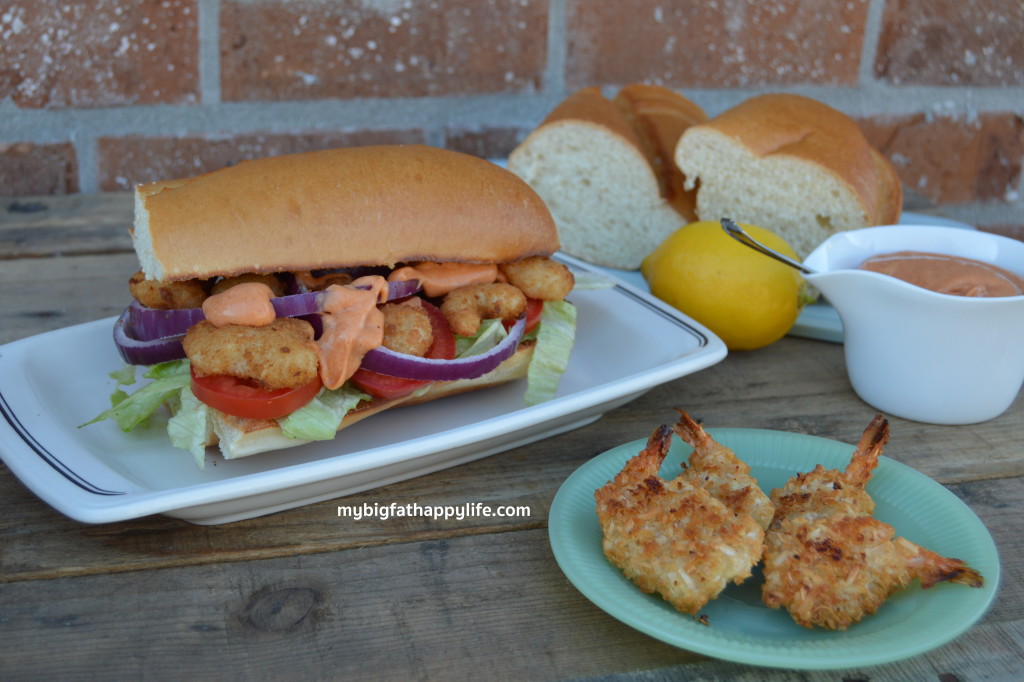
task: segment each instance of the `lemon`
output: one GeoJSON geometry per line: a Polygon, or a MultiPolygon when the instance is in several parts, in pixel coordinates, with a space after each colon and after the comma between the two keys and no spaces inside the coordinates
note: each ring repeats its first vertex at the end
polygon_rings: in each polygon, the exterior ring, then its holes
{"type": "MultiPolygon", "coordinates": [[[[730,350],[750,350],[766,346],[781,338],[792,328],[806,299],[804,281],[796,270],[741,244],[728,235],[717,221],[700,221],[683,226],[667,238],[643,261],[641,270],[653,294],[707,327],[723,340],[730,350]]],[[[740,224],[753,238],[796,260],[800,259],[784,240],[769,230],[748,224],[740,224]]]]}

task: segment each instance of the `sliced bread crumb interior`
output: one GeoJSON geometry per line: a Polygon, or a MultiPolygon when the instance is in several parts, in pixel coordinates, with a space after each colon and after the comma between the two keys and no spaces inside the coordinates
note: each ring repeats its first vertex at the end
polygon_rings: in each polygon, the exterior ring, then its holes
{"type": "Polygon", "coordinates": [[[626,269],[636,269],[644,257],[660,244],[665,237],[685,222],[662,197],[659,182],[648,162],[636,145],[600,126],[582,120],[569,119],[550,123],[538,129],[509,158],[509,168],[529,183],[546,202],[558,226],[562,251],[594,264],[626,269]]]}
{"type": "Polygon", "coordinates": [[[868,224],[868,217],[862,205],[850,187],[828,171],[805,159],[779,154],[758,158],[744,146],[713,130],[693,130],[677,158],[690,186],[698,184],[697,211],[702,220],[718,220],[725,217],[742,222],[753,223],[777,233],[803,258],[827,237],[838,231],[858,228],[868,224]]]}

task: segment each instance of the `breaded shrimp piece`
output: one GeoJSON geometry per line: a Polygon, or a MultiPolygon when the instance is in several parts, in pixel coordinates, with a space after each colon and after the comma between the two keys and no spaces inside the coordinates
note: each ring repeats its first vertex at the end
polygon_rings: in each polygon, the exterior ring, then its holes
{"type": "Polygon", "coordinates": [[[398,304],[386,304],[380,308],[384,314],[384,336],[382,345],[393,351],[423,357],[433,344],[433,332],[429,316],[423,308],[410,305],[398,304]]]}
{"type": "Polygon", "coordinates": [[[540,256],[526,258],[518,261],[501,265],[500,269],[510,283],[522,290],[527,297],[542,300],[562,300],[570,293],[575,283],[574,276],[567,266],[552,259],[540,256]]]}
{"type": "Polygon", "coordinates": [[[147,280],[141,270],[133,274],[129,280],[129,290],[133,297],[146,307],[163,310],[195,308],[199,308],[207,297],[204,281],[196,279],[187,280],[176,282],[161,282],[153,280],[147,280]]]}
{"type": "Polygon", "coordinates": [[[527,299],[521,290],[509,283],[495,283],[467,285],[453,290],[447,295],[441,305],[441,310],[455,334],[466,337],[474,336],[484,319],[515,319],[526,310],[527,299]]]}
{"type": "Polygon", "coordinates": [[[845,471],[826,470],[822,465],[790,479],[783,488],[771,491],[776,513],[765,539],[763,602],[773,608],[785,607],[797,623],[808,628],[845,629],[878,609],[888,597],[917,578],[926,589],[946,580],[980,588],[984,578],[961,560],[943,557],[896,535],[893,527],[872,517],[874,503],[865,489],[889,435],[888,422],[879,415],[867,427],[845,471]]]}
{"type": "Polygon", "coordinates": [[[216,326],[205,320],[191,327],[183,340],[183,346],[195,372],[198,376],[227,375],[255,381],[265,389],[291,388],[306,385],[318,375],[319,360],[312,326],[306,321],[294,318],[277,318],[269,326],[253,327],[234,325],[216,326]]]}
{"type": "Polygon", "coordinates": [[[715,441],[684,411],[677,408],[681,417],[674,427],[674,432],[694,449],[688,462],[684,464],[684,476],[694,484],[706,489],[736,514],[750,514],[763,530],[768,528],[774,513],[774,506],[768,496],[762,491],[754,477],[750,475],[750,466],[738,458],[733,451],[715,441]]]}
{"type": "Polygon", "coordinates": [[[680,611],[694,615],[709,601],[717,596],[730,581],[738,584],[751,575],[751,569],[759,561],[763,547],[763,531],[749,515],[736,515],[706,490],[693,484],[682,475],[668,482],[657,474],[668,452],[674,432],[665,424],[652,433],[644,450],[629,460],[616,477],[595,493],[598,517],[604,534],[603,549],[607,558],[644,592],[659,594],[680,611]]]}

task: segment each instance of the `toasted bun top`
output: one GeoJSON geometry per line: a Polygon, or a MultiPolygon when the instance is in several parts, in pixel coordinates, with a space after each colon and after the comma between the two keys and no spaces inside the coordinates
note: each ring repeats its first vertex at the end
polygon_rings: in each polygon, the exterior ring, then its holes
{"type": "Polygon", "coordinates": [[[555,223],[541,198],[518,176],[478,157],[432,147],[395,145],[338,149],[280,156],[249,161],[193,178],[138,185],[133,240],[146,279],[169,281],[256,272],[293,271],[419,261],[507,262],[534,255],[551,255],[559,246],[555,223]]]}

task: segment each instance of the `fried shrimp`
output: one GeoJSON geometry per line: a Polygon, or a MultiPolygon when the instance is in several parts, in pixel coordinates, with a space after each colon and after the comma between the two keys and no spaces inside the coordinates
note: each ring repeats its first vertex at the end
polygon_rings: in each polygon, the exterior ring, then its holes
{"type": "Polygon", "coordinates": [[[490,283],[469,285],[455,289],[447,295],[441,306],[441,310],[455,334],[467,337],[476,334],[482,321],[486,319],[515,319],[525,311],[527,304],[526,295],[517,287],[507,283],[490,283]]]}
{"type": "Polygon", "coordinates": [[[790,479],[783,488],[773,490],[771,497],[777,509],[766,536],[762,600],[772,608],[785,607],[798,625],[843,630],[877,610],[889,596],[917,578],[925,589],[946,581],[977,587],[983,586],[983,577],[960,560],[941,556],[896,535],[892,527],[872,517],[875,504],[865,489],[889,435],[888,422],[878,415],[866,429],[845,471],[826,470],[822,465],[790,479]]]}
{"type": "Polygon", "coordinates": [[[575,283],[574,276],[567,266],[549,258],[537,256],[501,265],[501,271],[510,283],[522,290],[527,297],[542,300],[562,300],[569,294],[575,283]]]}
{"type": "Polygon", "coordinates": [[[207,297],[204,281],[194,279],[177,282],[160,282],[146,279],[141,270],[133,274],[129,280],[129,289],[133,297],[143,305],[147,307],[161,310],[199,308],[207,297]]]}
{"type": "Polygon", "coordinates": [[[674,429],[666,425],[654,430],[642,451],[627,462],[615,478],[595,493],[598,517],[604,534],[603,549],[607,558],[644,592],[659,594],[680,611],[694,615],[709,601],[717,596],[730,581],[738,584],[751,575],[751,570],[762,555],[764,532],[749,514],[735,514],[705,489],[695,485],[684,474],[670,481],[661,478],[658,473],[671,444],[674,429]]]}
{"type": "Polygon", "coordinates": [[[254,381],[267,389],[291,388],[305,385],[317,377],[319,364],[313,329],[309,323],[295,318],[277,318],[269,326],[259,327],[228,325],[219,328],[205,320],[190,328],[183,341],[185,351],[197,375],[228,375],[254,381]]]}
{"type": "Polygon", "coordinates": [[[674,432],[694,449],[685,468],[684,476],[694,484],[703,488],[737,514],[750,514],[762,529],[767,529],[774,513],[774,506],[768,497],[759,487],[755,478],[750,475],[750,467],[738,458],[733,451],[715,441],[684,411],[677,408],[681,417],[674,427],[674,432]]]}
{"type": "Polygon", "coordinates": [[[423,308],[410,305],[396,304],[388,304],[381,307],[384,314],[384,336],[382,345],[397,352],[424,357],[433,343],[433,334],[429,316],[423,308]]]}
{"type": "Polygon", "coordinates": [[[211,289],[211,295],[221,293],[234,286],[244,283],[261,283],[267,285],[273,292],[275,296],[284,296],[285,292],[284,285],[278,277],[272,274],[247,273],[241,275],[223,278],[214,283],[211,289]]]}

